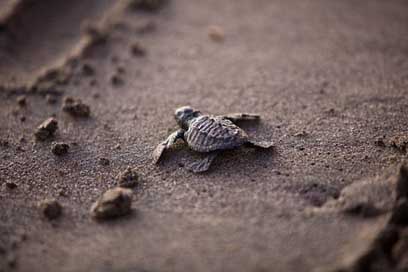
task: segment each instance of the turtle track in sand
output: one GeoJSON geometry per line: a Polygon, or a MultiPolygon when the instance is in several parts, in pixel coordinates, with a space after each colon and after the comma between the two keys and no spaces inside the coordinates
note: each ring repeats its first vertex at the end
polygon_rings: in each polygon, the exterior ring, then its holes
{"type": "Polygon", "coordinates": [[[104,0],[92,0],[88,1],[74,0],[70,1],[58,0],[45,0],[41,1],[31,0],[10,0],[3,2],[0,6],[1,10],[0,15],[0,79],[3,89],[13,89],[25,86],[30,86],[51,69],[61,66],[71,58],[85,49],[90,43],[90,39],[81,32],[82,26],[88,22],[92,23],[102,19],[113,6],[120,1],[104,0]]]}

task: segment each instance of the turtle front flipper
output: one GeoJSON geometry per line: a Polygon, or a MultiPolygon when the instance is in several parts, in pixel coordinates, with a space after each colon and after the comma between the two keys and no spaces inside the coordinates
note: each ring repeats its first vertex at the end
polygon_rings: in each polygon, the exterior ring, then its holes
{"type": "Polygon", "coordinates": [[[183,139],[184,141],[184,130],[181,129],[175,132],[174,132],[170,135],[168,137],[165,141],[162,142],[154,149],[152,157],[155,164],[158,163],[161,157],[165,150],[170,148],[178,139],[183,139]]]}
{"type": "Polygon", "coordinates": [[[247,113],[233,113],[222,116],[225,118],[233,122],[234,123],[245,121],[259,121],[260,119],[260,115],[247,113]]]}
{"type": "Polygon", "coordinates": [[[274,147],[274,143],[273,142],[265,141],[257,141],[249,139],[244,145],[248,147],[252,147],[265,149],[269,149],[274,147]]]}
{"type": "Polygon", "coordinates": [[[200,173],[204,172],[208,170],[211,164],[216,157],[219,153],[218,151],[214,151],[207,154],[207,156],[203,159],[192,163],[186,166],[188,170],[194,173],[200,173]]]}

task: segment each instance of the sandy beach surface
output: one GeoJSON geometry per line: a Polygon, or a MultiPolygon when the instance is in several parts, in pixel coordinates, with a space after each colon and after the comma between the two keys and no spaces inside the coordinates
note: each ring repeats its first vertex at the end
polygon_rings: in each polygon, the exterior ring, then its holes
{"type": "Polygon", "coordinates": [[[408,132],[408,1],[264,0],[172,0],[168,1],[60,0],[27,1],[3,0],[0,6],[0,271],[247,271],[403,271],[408,268],[408,174],[403,165],[407,158],[408,132]],[[241,126],[254,139],[273,141],[276,147],[269,152],[247,148],[228,151],[217,157],[208,173],[193,174],[185,166],[202,157],[179,142],[167,153],[159,165],[153,165],[151,155],[156,145],[178,128],[173,115],[175,108],[188,104],[206,113],[253,112],[263,116],[259,123],[245,123],[241,126]],[[90,217],[91,205],[107,190],[117,186],[118,176],[130,166],[138,176],[132,195],[131,214],[100,222],[90,217]],[[40,204],[47,199],[56,199],[63,213],[44,213],[40,204]],[[50,116],[59,123],[55,131],[37,129],[50,116]]]}

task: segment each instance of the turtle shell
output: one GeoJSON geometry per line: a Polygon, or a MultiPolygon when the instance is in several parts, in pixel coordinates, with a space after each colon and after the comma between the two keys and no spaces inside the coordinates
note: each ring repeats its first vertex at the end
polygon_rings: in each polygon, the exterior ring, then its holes
{"type": "Polygon", "coordinates": [[[213,116],[203,115],[192,120],[187,131],[184,136],[186,141],[191,148],[192,149],[199,152],[208,152],[216,150],[231,149],[238,147],[248,141],[248,135],[240,128],[231,122],[231,121],[220,116],[213,116]]]}

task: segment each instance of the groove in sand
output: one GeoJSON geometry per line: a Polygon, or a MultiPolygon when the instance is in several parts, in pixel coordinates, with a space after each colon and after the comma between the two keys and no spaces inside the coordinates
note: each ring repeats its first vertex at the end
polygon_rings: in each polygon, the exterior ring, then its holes
{"type": "Polygon", "coordinates": [[[81,35],[81,26],[84,22],[100,20],[117,1],[107,0],[91,0],[87,1],[77,0],[66,1],[62,0],[44,0],[40,1],[30,0],[26,1],[20,0],[11,0],[0,5],[5,8],[0,14],[0,84],[5,88],[10,88],[31,85],[48,70],[63,64],[74,54],[76,54],[89,43],[89,39],[81,35]]]}

